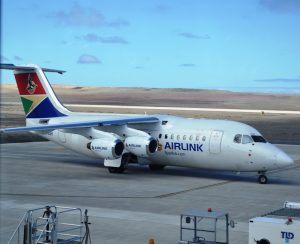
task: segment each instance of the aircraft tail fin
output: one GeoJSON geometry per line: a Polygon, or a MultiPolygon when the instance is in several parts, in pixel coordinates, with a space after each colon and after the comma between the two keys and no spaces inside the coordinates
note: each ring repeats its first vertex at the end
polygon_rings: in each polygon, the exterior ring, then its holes
{"type": "Polygon", "coordinates": [[[25,114],[27,119],[50,118],[67,116],[71,112],[66,109],[58,99],[55,94],[53,90],[46,77],[44,72],[56,72],[61,74],[66,71],[52,69],[42,68],[37,65],[32,64],[28,65],[17,66],[12,64],[0,64],[0,69],[6,69],[13,70],[15,78],[21,99],[25,114]]]}

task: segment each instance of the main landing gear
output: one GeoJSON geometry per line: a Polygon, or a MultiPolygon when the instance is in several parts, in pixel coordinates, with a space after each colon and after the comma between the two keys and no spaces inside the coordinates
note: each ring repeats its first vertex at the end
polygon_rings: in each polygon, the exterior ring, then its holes
{"type": "Polygon", "coordinates": [[[153,164],[149,164],[149,169],[153,171],[162,170],[165,168],[165,165],[153,164]]]}
{"type": "Polygon", "coordinates": [[[266,177],[265,172],[258,172],[259,176],[258,177],[258,182],[261,184],[267,184],[268,180],[267,175],[266,177]]]}
{"type": "Polygon", "coordinates": [[[108,167],[109,174],[110,173],[119,174],[124,173],[124,172],[127,167],[128,166],[126,166],[122,164],[121,165],[120,167],[108,167]]]}
{"type": "Polygon", "coordinates": [[[119,167],[108,167],[108,169],[109,173],[116,174],[120,174],[125,173],[123,172],[127,169],[129,158],[127,155],[123,155],[122,157],[121,164],[119,167]]]}
{"type": "Polygon", "coordinates": [[[135,155],[129,154],[123,154],[122,157],[121,163],[120,167],[107,167],[109,172],[109,173],[118,174],[124,173],[127,168],[129,163],[137,163],[137,157],[135,155]]]}

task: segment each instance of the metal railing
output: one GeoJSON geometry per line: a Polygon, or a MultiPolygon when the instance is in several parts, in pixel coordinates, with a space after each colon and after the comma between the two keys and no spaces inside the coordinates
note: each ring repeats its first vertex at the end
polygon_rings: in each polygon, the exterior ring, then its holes
{"type": "Polygon", "coordinates": [[[8,244],[11,244],[15,237],[17,237],[17,243],[19,244],[20,242],[20,227],[24,225],[22,225],[24,221],[24,220],[27,215],[27,213],[25,213],[21,219],[17,227],[13,233],[11,237],[8,242],[8,244]]]}
{"type": "Polygon", "coordinates": [[[14,244],[12,243],[23,244],[36,244],[49,243],[54,244],[77,243],[81,243],[83,240],[83,219],[82,212],[80,208],[75,208],[56,206],[45,206],[47,207],[38,208],[27,211],[21,219],[17,227],[8,242],[8,244],[14,244]],[[75,223],[73,222],[75,217],[77,219],[75,223]]]}

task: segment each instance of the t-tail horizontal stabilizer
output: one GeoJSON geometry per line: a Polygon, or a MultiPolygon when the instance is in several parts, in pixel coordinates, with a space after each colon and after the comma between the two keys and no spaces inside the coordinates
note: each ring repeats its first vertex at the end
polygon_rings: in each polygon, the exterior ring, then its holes
{"type": "Polygon", "coordinates": [[[63,117],[70,115],[72,113],[67,109],[66,109],[56,96],[53,90],[46,77],[44,72],[55,72],[61,74],[66,71],[56,69],[42,68],[37,65],[33,64],[20,65],[8,64],[0,64],[0,69],[4,69],[13,70],[19,93],[26,117],[28,119],[52,118],[63,117]]]}
{"type": "MultiPolygon", "coordinates": [[[[36,69],[36,67],[32,66],[32,67],[29,65],[24,66],[20,65],[22,66],[11,64],[2,64],[1,62],[0,67],[0,69],[15,70],[21,70],[28,71],[32,71],[36,69]]],[[[46,68],[42,68],[41,67],[42,71],[47,72],[53,72],[57,73],[62,74],[67,71],[46,68]]]]}

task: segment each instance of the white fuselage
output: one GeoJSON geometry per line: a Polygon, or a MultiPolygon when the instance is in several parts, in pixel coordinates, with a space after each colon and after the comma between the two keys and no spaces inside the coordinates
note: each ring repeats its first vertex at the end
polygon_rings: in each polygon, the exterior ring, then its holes
{"type": "MultiPolygon", "coordinates": [[[[152,164],[167,165],[174,165],[178,166],[217,170],[242,171],[248,171],[263,172],[288,166],[294,161],[282,151],[275,146],[267,142],[241,141],[239,143],[234,141],[235,135],[248,136],[251,138],[252,135],[261,136],[259,132],[252,127],[242,123],[224,120],[192,119],[170,116],[155,115],[161,122],[154,125],[140,124],[129,125],[131,128],[143,131],[158,139],[159,144],[158,149],[155,153],[147,158],[152,164]]],[[[63,129],[59,129],[46,134],[40,134],[46,138],[72,150],[93,157],[98,157],[93,153],[86,146],[95,136],[92,129],[79,129],[76,133],[63,129]]],[[[85,121],[87,118],[91,120],[95,119],[128,117],[137,115],[109,114],[72,113],[69,117],[52,119],[48,123],[65,123],[75,121],[85,121]]],[[[124,135],[121,135],[119,126],[105,126],[98,129],[102,131],[112,133],[122,139],[124,135]]],[[[27,121],[27,125],[35,125],[39,121],[32,119],[27,121]]]]}
{"type": "Polygon", "coordinates": [[[266,171],[284,167],[293,164],[293,160],[281,150],[266,141],[258,131],[252,127],[242,123],[224,120],[190,119],[165,115],[152,115],[79,113],[71,112],[60,103],[46,77],[44,72],[56,72],[61,74],[65,71],[53,69],[42,68],[34,64],[19,65],[7,64],[0,64],[1,69],[13,70],[26,117],[26,127],[0,129],[4,132],[11,132],[30,131],[38,133],[44,137],[76,152],[104,160],[104,166],[108,168],[110,173],[123,173],[128,163],[147,163],[152,170],[161,169],[166,165],[171,165],[218,170],[243,171],[255,171],[259,173],[258,181],[262,184],[267,184],[267,178],[264,174],[266,171]]]}

